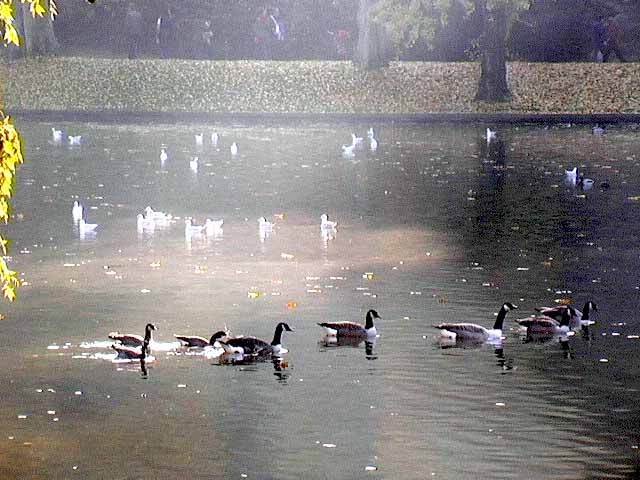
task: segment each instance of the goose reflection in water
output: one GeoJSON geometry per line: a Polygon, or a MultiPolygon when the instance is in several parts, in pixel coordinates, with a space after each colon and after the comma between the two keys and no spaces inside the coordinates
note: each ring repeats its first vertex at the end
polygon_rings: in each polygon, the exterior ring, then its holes
{"type": "Polygon", "coordinates": [[[369,338],[365,337],[341,337],[325,336],[319,343],[321,347],[321,351],[327,351],[328,349],[335,348],[349,347],[354,348],[360,348],[363,343],[365,347],[365,358],[368,360],[376,360],[378,357],[374,351],[377,339],[376,337],[369,338]]]}

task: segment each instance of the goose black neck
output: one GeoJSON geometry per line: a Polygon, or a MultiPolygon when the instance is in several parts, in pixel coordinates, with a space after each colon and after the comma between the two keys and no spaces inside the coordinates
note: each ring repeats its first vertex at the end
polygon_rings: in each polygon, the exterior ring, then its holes
{"type": "Polygon", "coordinates": [[[582,315],[582,320],[589,320],[589,316],[591,311],[592,303],[592,302],[588,301],[590,302],[586,302],[583,308],[582,315]]]}
{"type": "Polygon", "coordinates": [[[495,330],[503,330],[504,323],[506,315],[509,309],[503,305],[498,314],[495,322],[493,328],[495,330]]]}
{"type": "Polygon", "coordinates": [[[562,313],[560,322],[560,326],[570,326],[570,322],[572,314],[573,314],[569,308],[565,308],[562,313]]]}
{"type": "Polygon", "coordinates": [[[368,311],[366,315],[365,322],[365,329],[369,330],[370,329],[374,327],[374,317],[372,312],[370,311],[368,311]]]}
{"type": "Polygon", "coordinates": [[[279,323],[276,328],[275,331],[274,335],[273,340],[271,343],[272,346],[281,345],[282,341],[281,339],[282,337],[282,333],[284,328],[282,323],[279,323]]]}
{"type": "Polygon", "coordinates": [[[150,324],[147,324],[145,328],[145,334],[144,341],[148,344],[150,342],[152,333],[151,334],[152,329],[150,324]]]}

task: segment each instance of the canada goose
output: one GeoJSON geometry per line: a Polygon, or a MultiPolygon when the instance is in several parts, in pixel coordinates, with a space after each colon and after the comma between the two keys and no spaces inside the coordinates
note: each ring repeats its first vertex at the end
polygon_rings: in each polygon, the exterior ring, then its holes
{"type": "Polygon", "coordinates": [[[374,318],[377,319],[381,318],[375,310],[371,309],[366,313],[364,325],[358,323],[346,321],[336,322],[326,322],[318,323],[318,325],[324,328],[327,336],[343,337],[375,337],[377,334],[377,330],[374,324],[374,318]]]}
{"type": "Polygon", "coordinates": [[[286,322],[279,322],[275,329],[273,340],[270,343],[264,340],[251,336],[238,337],[225,340],[218,340],[218,341],[227,354],[237,354],[257,356],[279,355],[289,352],[282,345],[282,335],[283,331],[293,331],[286,322]]]}
{"type": "Polygon", "coordinates": [[[113,332],[109,333],[108,338],[120,342],[121,345],[131,347],[139,347],[145,344],[149,344],[151,340],[152,335],[152,331],[156,330],[155,324],[149,323],[145,327],[145,333],[144,337],[136,334],[122,334],[118,332],[113,332]]]}
{"type": "Polygon", "coordinates": [[[571,314],[570,323],[570,329],[575,330],[584,326],[593,325],[595,322],[590,319],[591,310],[596,311],[598,310],[594,301],[587,301],[584,305],[582,311],[566,305],[561,305],[554,307],[538,307],[534,309],[545,316],[559,320],[557,319],[561,318],[564,310],[569,310],[571,314]]]}
{"type": "Polygon", "coordinates": [[[217,341],[224,338],[229,335],[227,331],[218,331],[212,335],[209,341],[205,337],[190,335],[180,335],[174,334],[174,337],[182,342],[188,347],[201,347],[214,346],[217,341]]]}
{"type": "Polygon", "coordinates": [[[538,316],[514,320],[521,326],[525,328],[527,334],[548,335],[566,335],[569,333],[573,334],[570,330],[570,325],[571,313],[569,309],[564,309],[561,315],[560,321],[554,319],[546,316],[538,316]]]}
{"type": "Polygon", "coordinates": [[[506,301],[502,306],[498,314],[492,329],[488,329],[482,326],[472,323],[442,323],[434,327],[441,330],[442,336],[452,340],[481,342],[501,340],[503,333],[503,328],[506,315],[510,310],[517,309],[518,307],[506,301]]]}

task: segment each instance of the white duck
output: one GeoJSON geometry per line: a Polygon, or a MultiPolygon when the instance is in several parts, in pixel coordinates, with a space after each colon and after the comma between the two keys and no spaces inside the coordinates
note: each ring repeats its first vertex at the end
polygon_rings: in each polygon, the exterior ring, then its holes
{"type": "Polygon", "coordinates": [[[205,225],[194,225],[191,219],[185,219],[185,238],[191,238],[192,236],[196,236],[201,235],[205,233],[205,225]]]}
{"type": "Polygon", "coordinates": [[[342,153],[344,157],[349,158],[354,156],[354,150],[355,146],[353,145],[342,145],[342,153]]]}
{"type": "Polygon", "coordinates": [[[194,135],[195,139],[195,144],[198,146],[202,146],[204,143],[204,134],[202,133],[198,134],[196,134],[194,135]]]}
{"type": "Polygon", "coordinates": [[[80,222],[80,221],[84,216],[84,211],[83,207],[78,201],[74,201],[74,203],[72,209],[72,213],[73,221],[76,223],[80,222]]]}
{"type": "Polygon", "coordinates": [[[230,151],[232,155],[237,155],[239,150],[238,145],[234,141],[230,147],[230,151]]]}
{"type": "Polygon", "coordinates": [[[85,234],[90,233],[94,233],[99,225],[94,223],[88,223],[82,218],[81,218],[78,223],[78,227],[81,234],[85,234]]]}
{"type": "Polygon", "coordinates": [[[81,135],[73,136],[69,135],[68,138],[69,145],[75,145],[73,146],[81,145],[82,140],[82,136],[81,135]]]}
{"type": "Polygon", "coordinates": [[[144,211],[145,218],[158,222],[167,222],[173,219],[173,215],[160,211],[155,211],[151,206],[147,206],[144,211]]]}
{"type": "Polygon", "coordinates": [[[58,130],[53,127],[52,128],[52,137],[54,142],[57,143],[61,143],[63,139],[63,132],[62,130],[58,130]]]}
{"type": "Polygon", "coordinates": [[[163,146],[160,151],[160,153],[159,157],[161,162],[165,162],[168,158],[168,154],[165,148],[163,146]]]}
{"type": "Polygon", "coordinates": [[[218,144],[219,140],[219,134],[216,132],[215,132],[211,134],[211,142],[214,146],[218,144]]]}
{"type": "Polygon", "coordinates": [[[218,220],[214,220],[207,218],[204,225],[205,229],[206,236],[216,236],[222,234],[222,227],[224,223],[223,219],[218,220]]]}
{"type": "Polygon", "coordinates": [[[352,142],[352,146],[361,146],[363,143],[363,137],[357,137],[355,133],[353,133],[351,134],[352,142]]]}
{"type": "Polygon", "coordinates": [[[336,229],[337,225],[337,222],[328,220],[328,215],[325,213],[321,215],[321,227],[320,225],[321,230],[332,230],[336,229]]]}
{"type": "Polygon", "coordinates": [[[197,156],[190,160],[190,168],[193,172],[197,172],[199,167],[199,159],[197,156]]]}
{"type": "Polygon", "coordinates": [[[576,185],[578,178],[578,171],[577,167],[575,167],[571,170],[565,170],[565,179],[567,183],[574,185],[576,185]]]}
{"type": "Polygon", "coordinates": [[[450,340],[477,342],[496,342],[502,339],[504,323],[507,312],[518,307],[506,301],[502,306],[498,314],[492,329],[488,329],[482,326],[472,323],[443,323],[434,326],[441,330],[442,336],[450,340]]]}
{"type": "Polygon", "coordinates": [[[137,228],[138,232],[152,232],[155,230],[156,224],[153,219],[144,217],[142,214],[137,214],[137,228]]]}

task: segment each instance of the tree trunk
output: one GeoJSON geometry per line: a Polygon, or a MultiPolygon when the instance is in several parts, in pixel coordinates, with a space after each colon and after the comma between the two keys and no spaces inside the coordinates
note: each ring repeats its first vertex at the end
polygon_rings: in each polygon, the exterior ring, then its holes
{"type": "Polygon", "coordinates": [[[23,37],[25,50],[27,56],[46,55],[51,55],[57,53],[59,49],[59,45],[53,29],[53,21],[48,13],[41,17],[34,18],[31,13],[28,4],[19,4],[22,12],[22,20],[24,28],[24,33],[23,37]]]}
{"type": "Polygon", "coordinates": [[[388,36],[385,27],[372,20],[370,15],[372,0],[359,0],[357,17],[358,29],[358,38],[354,60],[355,64],[366,70],[373,70],[379,68],[389,66],[390,52],[388,36]]]}
{"type": "Polygon", "coordinates": [[[483,33],[480,41],[481,55],[481,73],[476,100],[495,102],[510,100],[510,94],[507,83],[506,72],[506,43],[507,23],[506,12],[504,8],[498,8],[488,14],[486,7],[486,0],[476,0],[476,8],[480,8],[480,14],[483,21],[483,33]]]}

